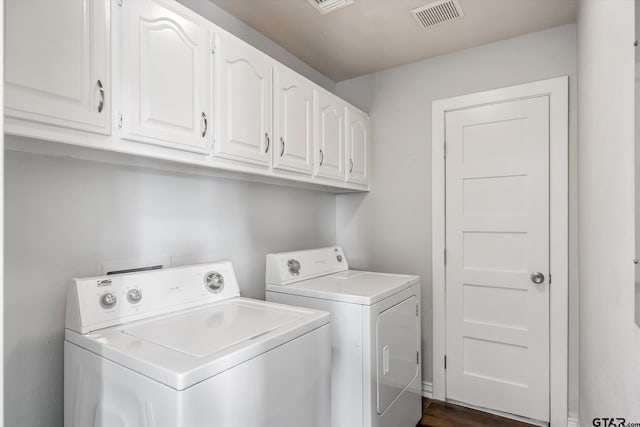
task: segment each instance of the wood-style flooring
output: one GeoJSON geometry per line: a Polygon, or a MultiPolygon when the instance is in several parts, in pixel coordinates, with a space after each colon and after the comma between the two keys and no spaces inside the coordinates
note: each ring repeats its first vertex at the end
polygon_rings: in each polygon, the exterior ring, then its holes
{"type": "Polygon", "coordinates": [[[526,423],[464,407],[444,402],[427,399],[423,399],[423,416],[417,427],[531,427],[531,424],[526,423]]]}

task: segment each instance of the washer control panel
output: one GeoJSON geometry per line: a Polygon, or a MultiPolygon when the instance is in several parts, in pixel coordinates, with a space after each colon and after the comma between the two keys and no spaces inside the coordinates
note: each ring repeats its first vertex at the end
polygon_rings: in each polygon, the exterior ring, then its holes
{"type": "Polygon", "coordinates": [[[177,310],[223,300],[239,296],[239,289],[234,270],[230,262],[214,263],[180,267],[108,276],[103,276],[81,279],[75,279],[69,290],[67,297],[67,328],[82,333],[177,310]]]}

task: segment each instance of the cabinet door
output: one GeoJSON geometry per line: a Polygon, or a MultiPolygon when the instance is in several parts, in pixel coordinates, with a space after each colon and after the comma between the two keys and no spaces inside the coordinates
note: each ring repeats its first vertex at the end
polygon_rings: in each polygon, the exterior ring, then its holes
{"type": "Polygon", "coordinates": [[[352,107],[347,107],[348,124],[347,129],[347,156],[346,160],[347,176],[347,182],[353,183],[368,184],[368,165],[369,133],[369,119],[367,115],[352,107]]]}
{"type": "Polygon", "coordinates": [[[190,151],[206,152],[209,146],[212,124],[210,110],[210,69],[211,42],[209,30],[189,16],[182,8],[173,10],[168,3],[156,0],[124,0],[123,7],[122,48],[123,52],[123,95],[122,102],[123,124],[123,138],[190,151]]]}
{"type": "Polygon", "coordinates": [[[97,0],[7,0],[5,4],[5,103],[7,115],[44,123],[107,134],[110,128],[110,98],[111,88],[110,65],[109,2],[97,0]]]}
{"type": "Polygon", "coordinates": [[[252,47],[233,37],[228,36],[222,39],[219,47],[220,87],[218,110],[220,117],[220,133],[214,145],[214,154],[219,157],[270,167],[271,163],[271,150],[275,147],[272,138],[272,59],[252,47]]]}
{"type": "Polygon", "coordinates": [[[339,98],[320,90],[318,93],[318,142],[316,175],[322,177],[336,179],[344,181],[345,175],[345,105],[339,98]]]}
{"type": "Polygon", "coordinates": [[[277,125],[275,134],[277,148],[274,152],[274,168],[311,174],[313,167],[314,128],[314,88],[311,82],[294,72],[284,67],[279,67],[275,73],[276,109],[274,121],[277,125]]]}

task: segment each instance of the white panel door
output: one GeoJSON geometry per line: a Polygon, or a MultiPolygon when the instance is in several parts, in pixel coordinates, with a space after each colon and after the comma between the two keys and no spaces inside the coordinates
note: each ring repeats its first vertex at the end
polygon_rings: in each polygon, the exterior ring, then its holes
{"type": "Polygon", "coordinates": [[[547,96],[464,109],[446,113],[446,298],[447,340],[446,393],[448,399],[545,421],[549,419],[549,104],[547,96]],[[533,283],[536,271],[540,273],[540,283],[533,283]]]}
{"type": "Polygon", "coordinates": [[[191,151],[204,152],[208,150],[211,131],[210,96],[210,33],[208,29],[185,14],[183,8],[173,10],[168,4],[157,0],[124,0],[123,5],[123,26],[122,37],[123,59],[123,138],[191,151]]]}
{"type": "Polygon", "coordinates": [[[233,37],[224,37],[218,49],[220,57],[220,86],[219,109],[221,128],[219,137],[214,144],[214,152],[216,156],[267,167],[271,165],[271,152],[276,144],[272,139],[272,78],[273,60],[258,50],[233,37]]]}
{"type": "Polygon", "coordinates": [[[346,129],[345,112],[345,106],[344,102],[335,96],[320,89],[317,93],[318,141],[316,175],[326,178],[336,179],[342,181],[345,179],[345,133],[346,129]]]}
{"type": "Polygon", "coordinates": [[[310,81],[285,67],[278,67],[275,73],[275,85],[276,107],[275,114],[277,150],[274,150],[274,168],[304,173],[311,175],[313,167],[314,125],[314,87],[310,81]]]}
{"type": "Polygon", "coordinates": [[[368,180],[368,160],[369,138],[369,117],[360,111],[348,106],[347,111],[348,124],[347,129],[347,143],[346,170],[347,174],[346,181],[352,183],[367,184],[368,180]]]}
{"type": "Polygon", "coordinates": [[[55,125],[107,134],[109,133],[111,88],[110,67],[110,23],[109,12],[110,2],[94,0],[6,0],[5,5],[5,105],[6,115],[55,125]]]}

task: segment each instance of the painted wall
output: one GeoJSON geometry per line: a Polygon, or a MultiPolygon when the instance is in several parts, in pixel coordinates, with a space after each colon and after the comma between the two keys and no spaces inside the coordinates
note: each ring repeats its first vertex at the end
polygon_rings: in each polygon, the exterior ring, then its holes
{"type": "Polygon", "coordinates": [[[234,263],[243,296],[264,299],[265,253],[335,245],[335,196],[329,193],[198,176],[175,174],[61,158],[50,158],[33,154],[6,152],[6,205],[5,218],[6,232],[5,299],[11,302],[5,306],[5,358],[6,404],[5,425],[15,427],[62,427],[63,401],[63,339],[65,290],[71,278],[97,275],[102,261],[129,259],[152,255],[170,255],[174,266],[228,258],[234,263]]]}
{"type": "Polygon", "coordinates": [[[431,101],[438,99],[565,75],[570,75],[570,276],[570,410],[577,411],[578,315],[577,257],[576,88],[576,26],[571,24],[395,68],[339,83],[336,90],[339,95],[370,113],[372,120],[373,147],[372,190],[370,194],[338,195],[337,200],[337,223],[338,243],[344,246],[351,265],[358,268],[419,274],[423,283],[423,375],[426,382],[432,381],[431,237],[431,101]]]}
{"type": "Polygon", "coordinates": [[[581,1],[578,22],[579,119],[579,190],[580,314],[580,420],[582,425],[591,425],[593,417],[625,417],[629,423],[640,422],[640,331],[634,320],[634,233],[634,2],[630,0],[610,1],[581,1]]]}
{"type": "Polygon", "coordinates": [[[252,45],[302,75],[331,92],[335,92],[335,82],[325,76],[256,30],[250,27],[209,0],[179,0],[177,1],[239,38],[252,45]]]}

